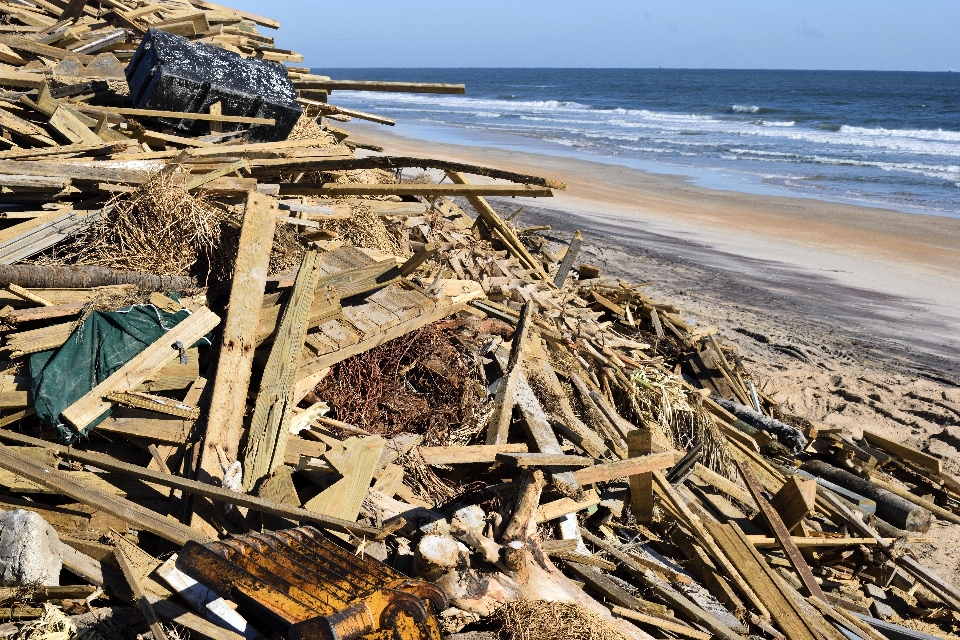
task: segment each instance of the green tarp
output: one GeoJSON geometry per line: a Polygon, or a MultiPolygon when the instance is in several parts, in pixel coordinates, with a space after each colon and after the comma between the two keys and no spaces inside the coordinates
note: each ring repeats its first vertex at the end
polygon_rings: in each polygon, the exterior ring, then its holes
{"type": "MultiPolygon", "coordinates": [[[[79,433],[60,418],[63,411],[189,315],[186,308],[172,315],[150,304],[133,306],[113,312],[94,312],[77,328],[60,348],[34,354],[29,358],[30,398],[38,417],[45,423],[57,429],[64,443],[71,443],[86,435],[109,415],[109,411],[79,433]]],[[[178,356],[178,351],[171,347],[171,358],[178,356]]],[[[209,336],[200,341],[210,344],[209,336]]]]}

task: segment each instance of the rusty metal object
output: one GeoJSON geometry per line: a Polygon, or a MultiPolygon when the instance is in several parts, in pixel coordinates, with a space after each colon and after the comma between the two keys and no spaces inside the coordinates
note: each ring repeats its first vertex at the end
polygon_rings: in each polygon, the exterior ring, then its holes
{"type": "Polygon", "coordinates": [[[232,599],[283,630],[288,640],[352,640],[364,636],[400,640],[441,640],[435,614],[448,606],[443,592],[433,584],[410,579],[384,564],[351,553],[330,540],[318,529],[306,526],[282,531],[249,534],[206,544],[187,543],[178,557],[177,567],[223,597],[232,599]]]}

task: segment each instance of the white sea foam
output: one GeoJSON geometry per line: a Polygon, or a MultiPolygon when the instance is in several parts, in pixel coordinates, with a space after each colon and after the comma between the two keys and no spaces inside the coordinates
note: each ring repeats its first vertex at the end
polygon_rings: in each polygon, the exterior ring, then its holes
{"type": "Polygon", "coordinates": [[[731,111],[735,113],[756,113],[760,111],[761,107],[757,106],[735,105],[737,104],[731,106],[731,111]]]}
{"type": "Polygon", "coordinates": [[[771,127],[791,127],[795,126],[796,122],[794,121],[771,121],[761,120],[760,123],[761,125],[771,127]]]}

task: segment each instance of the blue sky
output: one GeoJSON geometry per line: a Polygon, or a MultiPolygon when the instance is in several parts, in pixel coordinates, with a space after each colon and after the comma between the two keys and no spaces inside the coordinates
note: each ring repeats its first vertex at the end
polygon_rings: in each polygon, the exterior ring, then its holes
{"type": "Polygon", "coordinates": [[[482,2],[423,0],[417,2],[357,0],[329,3],[312,0],[221,0],[224,4],[281,20],[282,28],[276,34],[278,47],[293,49],[305,55],[305,64],[314,67],[661,67],[916,70],[929,71],[960,70],[960,0],[682,0],[578,0],[489,0],[482,2]]]}

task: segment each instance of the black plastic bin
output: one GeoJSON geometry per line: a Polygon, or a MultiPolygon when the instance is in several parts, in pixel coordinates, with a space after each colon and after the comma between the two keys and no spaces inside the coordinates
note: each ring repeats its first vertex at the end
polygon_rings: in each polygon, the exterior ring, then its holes
{"type": "MultiPolygon", "coordinates": [[[[244,58],[238,54],[205,44],[193,43],[183,37],[152,28],[147,31],[125,71],[133,102],[136,108],[208,114],[210,105],[220,101],[223,115],[275,118],[275,125],[258,125],[223,123],[223,131],[249,130],[245,137],[251,142],[284,141],[302,113],[294,88],[281,64],[254,58],[244,58]]],[[[179,131],[201,134],[208,130],[210,122],[191,119],[175,119],[159,118],[160,122],[179,131]]]]}

